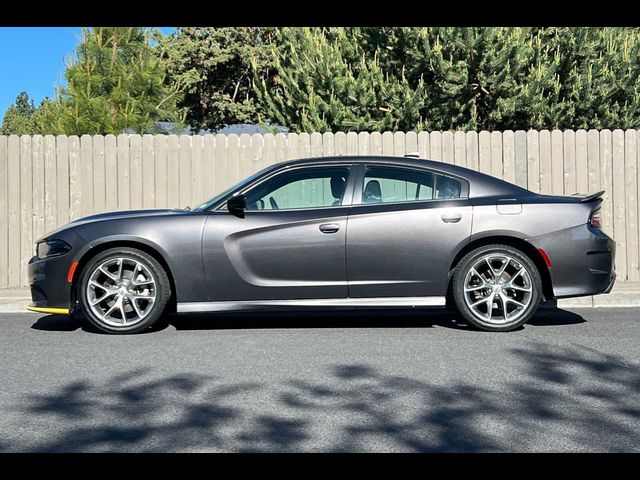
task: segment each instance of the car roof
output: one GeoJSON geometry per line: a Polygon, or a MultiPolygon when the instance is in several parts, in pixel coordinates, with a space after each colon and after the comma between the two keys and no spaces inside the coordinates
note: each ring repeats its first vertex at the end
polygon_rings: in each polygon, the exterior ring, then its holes
{"type": "Polygon", "coordinates": [[[533,192],[495,177],[464,167],[444,162],[413,157],[381,156],[371,155],[361,156],[331,156],[306,158],[287,161],[272,165],[272,169],[277,169],[316,163],[355,164],[378,164],[402,166],[426,169],[437,172],[461,177],[469,181],[469,197],[477,198],[482,197],[505,196],[518,197],[535,195],[533,192]]]}

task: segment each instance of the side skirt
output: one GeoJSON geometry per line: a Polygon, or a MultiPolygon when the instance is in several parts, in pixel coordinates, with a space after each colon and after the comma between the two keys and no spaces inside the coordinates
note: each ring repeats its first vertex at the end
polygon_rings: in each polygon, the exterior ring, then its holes
{"type": "Polygon", "coordinates": [[[445,306],[445,296],[430,296],[428,297],[393,297],[359,298],[317,299],[273,300],[233,301],[193,302],[177,303],[177,313],[214,312],[272,309],[305,308],[363,308],[371,307],[376,308],[399,307],[440,307],[445,306]]]}

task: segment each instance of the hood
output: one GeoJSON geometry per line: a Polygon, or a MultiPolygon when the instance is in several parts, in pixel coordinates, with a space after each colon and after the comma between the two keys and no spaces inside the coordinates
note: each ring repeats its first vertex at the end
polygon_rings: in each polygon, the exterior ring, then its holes
{"type": "Polygon", "coordinates": [[[51,237],[64,230],[77,226],[92,223],[111,220],[120,219],[136,218],[154,216],[158,216],[188,214],[192,212],[190,210],[174,209],[147,209],[145,210],[133,210],[109,212],[82,217],[74,220],[48,233],[35,242],[39,242],[51,237]]]}
{"type": "Polygon", "coordinates": [[[109,212],[82,217],[71,221],[70,224],[76,225],[101,221],[117,219],[134,218],[175,214],[185,214],[190,212],[190,210],[174,209],[146,209],[144,210],[130,210],[109,212]]]}

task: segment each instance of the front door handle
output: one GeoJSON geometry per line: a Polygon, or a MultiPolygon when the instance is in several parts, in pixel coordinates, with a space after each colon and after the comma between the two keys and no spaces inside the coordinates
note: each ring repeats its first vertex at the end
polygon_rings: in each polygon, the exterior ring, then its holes
{"type": "Polygon", "coordinates": [[[460,221],[462,216],[460,213],[452,213],[450,214],[442,214],[441,218],[443,222],[448,223],[456,223],[460,221]]]}
{"type": "Polygon", "coordinates": [[[339,224],[335,223],[331,223],[327,224],[322,224],[318,227],[322,233],[327,233],[327,234],[331,233],[335,233],[340,230],[338,229],[340,228],[339,224]]]}

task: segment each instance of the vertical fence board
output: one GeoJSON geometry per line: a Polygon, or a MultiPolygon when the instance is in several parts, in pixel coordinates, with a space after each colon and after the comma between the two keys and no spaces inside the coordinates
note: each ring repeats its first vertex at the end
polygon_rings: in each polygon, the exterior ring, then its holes
{"type": "Polygon", "coordinates": [[[528,177],[527,144],[527,132],[523,130],[517,130],[514,134],[514,152],[515,174],[515,184],[527,189],[528,177]]]}
{"type": "Polygon", "coordinates": [[[57,197],[56,202],[57,212],[56,216],[57,220],[57,225],[64,225],[69,221],[70,207],[70,199],[69,182],[70,178],[69,167],[69,154],[68,145],[69,137],[59,134],[56,138],[56,166],[57,188],[56,186],[57,197]]]}
{"type": "Polygon", "coordinates": [[[478,135],[479,169],[482,173],[491,174],[491,137],[490,132],[486,131],[481,131],[478,135]]]}
{"type": "Polygon", "coordinates": [[[34,135],[32,138],[32,202],[32,226],[33,236],[32,241],[34,242],[45,234],[45,175],[44,152],[44,139],[42,135],[34,135]]]}
{"type": "Polygon", "coordinates": [[[264,148],[265,136],[257,133],[252,135],[251,140],[251,159],[252,165],[251,170],[251,174],[255,173],[263,168],[262,159],[264,156],[264,148]]]}
{"type": "Polygon", "coordinates": [[[503,171],[503,156],[502,133],[497,131],[495,131],[490,133],[491,151],[491,175],[496,177],[502,179],[504,174],[503,171]]]}
{"type": "MultiPolygon", "coordinates": [[[[276,147],[276,140],[274,134],[265,134],[263,142],[264,142],[263,149],[263,157],[261,163],[260,168],[264,168],[275,163],[276,147]]],[[[320,147],[320,152],[319,156],[322,156],[322,150],[323,146],[321,142],[320,147]]]]}
{"type": "Polygon", "coordinates": [[[142,138],[142,204],[143,208],[154,208],[156,203],[155,196],[155,185],[156,181],[155,174],[155,166],[154,137],[153,135],[145,134],[142,138]]]}
{"type": "Polygon", "coordinates": [[[168,208],[168,137],[165,135],[157,135],[154,139],[155,181],[155,208],[168,208]]]}
{"type": "Polygon", "coordinates": [[[9,227],[8,222],[9,218],[8,211],[8,144],[6,136],[0,135],[0,288],[6,288],[8,285],[8,280],[7,273],[8,269],[9,247],[9,227]]]}
{"type": "Polygon", "coordinates": [[[405,147],[406,149],[405,138],[405,133],[397,131],[393,133],[394,151],[394,156],[403,156],[406,152],[405,147]]]}
{"type": "Polygon", "coordinates": [[[601,170],[600,174],[601,178],[601,188],[605,190],[603,197],[602,207],[603,221],[603,228],[609,235],[613,235],[613,211],[612,200],[613,196],[612,147],[612,135],[610,130],[605,129],[600,132],[600,148],[601,170]]]}
{"type": "Polygon", "coordinates": [[[233,134],[227,136],[227,153],[226,157],[227,173],[227,183],[229,187],[239,182],[240,181],[239,168],[239,156],[240,154],[239,137],[240,136],[233,134]]]}
{"type": "Polygon", "coordinates": [[[346,135],[346,155],[358,155],[358,134],[354,132],[348,132],[346,135]]]}
{"type": "Polygon", "coordinates": [[[588,175],[587,192],[595,192],[600,190],[600,175],[599,140],[599,131],[592,129],[587,132],[587,155],[588,175]]]}
{"type": "Polygon", "coordinates": [[[442,142],[442,161],[446,163],[453,164],[454,162],[454,135],[452,131],[444,131],[441,136],[442,142]]]}
{"type": "Polygon", "coordinates": [[[32,200],[33,183],[32,182],[32,137],[23,134],[20,138],[20,195],[21,217],[21,233],[20,264],[19,268],[20,276],[19,286],[27,286],[27,274],[26,270],[23,266],[27,263],[33,252],[33,235],[32,200]]]}
{"type": "Polygon", "coordinates": [[[19,137],[15,135],[10,135],[7,140],[8,160],[7,158],[8,181],[7,191],[8,209],[8,249],[10,253],[8,258],[7,273],[8,287],[19,287],[21,283],[21,272],[22,268],[20,252],[21,248],[21,178],[20,147],[21,141],[19,137]]]}
{"type": "Polygon", "coordinates": [[[53,135],[46,135],[44,139],[44,167],[45,173],[44,178],[45,182],[44,189],[44,210],[45,208],[44,229],[45,233],[54,230],[59,225],[57,219],[57,171],[56,140],[53,135]]]}
{"type": "Polygon", "coordinates": [[[191,146],[191,137],[188,135],[180,135],[179,137],[178,160],[178,205],[174,205],[173,207],[183,208],[189,205],[191,198],[192,183],[191,146]]]}
{"type": "Polygon", "coordinates": [[[286,159],[289,160],[298,159],[298,143],[299,138],[298,134],[294,133],[287,134],[287,154],[286,159]]]}
{"type": "Polygon", "coordinates": [[[252,163],[251,136],[247,134],[243,134],[239,136],[239,154],[238,167],[239,174],[238,181],[242,180],[251,174],[253,169],[252,163]]]}
{"type": "Polygon", "coordinates": [[[322,134],[317,132],[313,132],[310,137],[311,148],[310,152],[312,157],[321,157],[323,151],[322,138],[322,134]]]}
{"type": "Polygon", "coordinates": [[[105,209],[108,211],[113,211],[118,208],[117,171],[117,139],[114,135],[110,134],[105,136],[105,209]]]}
{"type": "Polygon", "coordinates": [[[465,132],[459,131],[454,132],[454,164],[461,166],[466,166],[466,139],[465,132]]]}
{"type": "Polygon", "coordinates": [[[638,174],[637,155],[637,131],[628,129],[624,133],[624,142],[625,150],[624,154],[625,186],[626,217],[625,221],[626,233],[627,255],[627,268],[629,281],[639,281],[640,277],[638,274],[638,227],[637,216],[638,212],[637,207],[638,191],[637,178],[638,174]]]}
{"type": "Polygon", "coordinates": [[[507,130],[502,133],[503,157],[503,179],[508,182],[515,183],[515,155],[514,132],[511,130],[507,130]]]}
{"type": "Polygon", "coordinates": [[[330,132],[324,132],[322,136],[323,156],[333,156],[335,153],[335,135],[330,132]]]}
{"type": "Polygon", "coordinates": [[[576,149],[575,132],[572,130],[566,130],[563,134],[563,156],[564,184],[564,195],[570,195],[577,192],[576,157],[576,149]]]}
{"type": "Polygon", "coordinates": [[[387,156],[394,156],[394,141],[392,132],[386,131],[382,133],[382,155],[387,156]]]}
{"type": "Polygon", "coordinates": [[[205,198],[203,202],[211,198],[217,194],[215,187],[215,146],[216,140],[214,134],[205,134],[203,140],[203,152],[202,157],[203,167],[203,190],[205,198]]]}
{"type": "Polygon", "coordinates": [[[345,155],[347,150],[347,135],[343,132],[337,132],[335,135],[334,147],[335,149],[335,155],[340,156],[345,155]]]}
{"type": "Polygon", "coordinates": [[[370,136],[368,132],[360,132],[358,135],[358,155],[365,156],[370,154],[370,145],[369,136],[370,136]]]}
{"type": "Polygon", "coordinates": [[[430,139],[429,132],[422,131],[418,133],[418,151],[421,158],[426,159],[430,159],[430,139]]]}
{"type": "Polygon", "coordinates": [[[552,190],[552,180],[551,176],[552,172],[551,145],[551,135],[549,130],[540,130],[539,135],[540,182],[540,192],[544,194],[551,194],[552,190]]]}
{"type": "Polygon", "coordinates": [[[540,166],[539,143],[539,132],[530,129],[527,133],[527,188],[537,193],[540,193],[540,166]]]}
{"type": "Polygon", "coordinates": [[[432,160],[442,161],[442,133],[439,131],[435,131],[430,133],[430,137],[429,141],[430,145],[430,155],[432,160]]]}
{"type": "Polygon", "coordinates": [[[382,134],[379,132],[372,132],[369,138],[370,147],[369,148],[371,155],[378,156],[382,155],[382,134]]]}
{"type": "Polygon", "coordinates": [[[70,207],[69,212],[70,220],[76,219],[82,216],[82,172],[80,160],[80,141],[79,137],[74,135],[68,138],[69,172],[69,193],[70,197],[69,202],[70,207]]]}
{"type": "Polygon", "coordinates": [[[581,129],[576,131],[576,185],[578,193],[588,193],[588,143],[586,130],[581,129]]]}
{"type": "Polygon", "coordinates": [[[227,167],[227,138],[225,135],[219,134],[215,136],[215,148],[214,171],[214,189],[216,193],[221,193],[230,186],[227,167]]]}
{"type": "Polygon", "coordinates": [[[287,160],[287,146],[288,144],[287,135],[282,133],[278,133],[275,137],[275,164],[287,160]]]}
{"type": "Polygon", "coordinates": [[[106,178],[105,141],[105,137],[101,135],[94,135],[92,138],[92,150],[93,172],[93,203],[94,201],[93,211],[96,213],[104,212],[106,204],[106,178]]]}
{"type": "Polygon", "coordinates": [[[474,131],[470,131],[465,133],[466,153],[466,157],[467,167],[474,170],[479,171],[479,154],[478,133],[474,131]]]}
{"type": "Polygon", "coordinates": [[[138,134],[132,134],[130,137],[130,179],[131,201],[131,209],[138,209],[142,208],[143,202],[142,198],[143,194],[142,161],[142,137],[138,134]]]}
{"type": "Polygon", "coordinates": [[[81,190],[82,194],[81,198],[82,214],[84,216],[94,213],[93,176],[93,165],[92,142],[92,137],[89,135],[82,135],[80,138],[80,152],[81,180],[81,190]]]}
{"type": "Polygon", "coordinates": [[[125,134],[120,134],[117,138],[118,168],[118,210],[131,209],[130,169],[129,152],[129,136],[125,134]]]}
{"type": "Polygon", "coordinates": [[[613,237],[616,241],[616,271],[619,279],[623,281],[627,279],[627,250],[625,220],[626,216],[625,195],[624,132],[619,129],[612,131],[613,180],[614,227],[613,237]]]}
{"type": "Polygon", "coordinates": [[[414,153],[418,152],[418,137],[417,132],[411,131],[405,133],[405,153],[414,153]]]}
{"type": "Polygon", "coordinates": [[[556,195],[562,195],[564,191],[563,168],[563,138],[562,131],[556,129],[551,132],[551,165],[552,187],[552,193],[556,195]]]}
{"type": "Polygon", "coordinates": [[[204,187],[203,162],[203,152],[204,146],[203,141],[204,139],[202,135],[196,135],[191,137],[191,154],[192,172],[191,181],[192,183],[191,198],[188,205],[193,209],[205,200],[204,187]]]}

